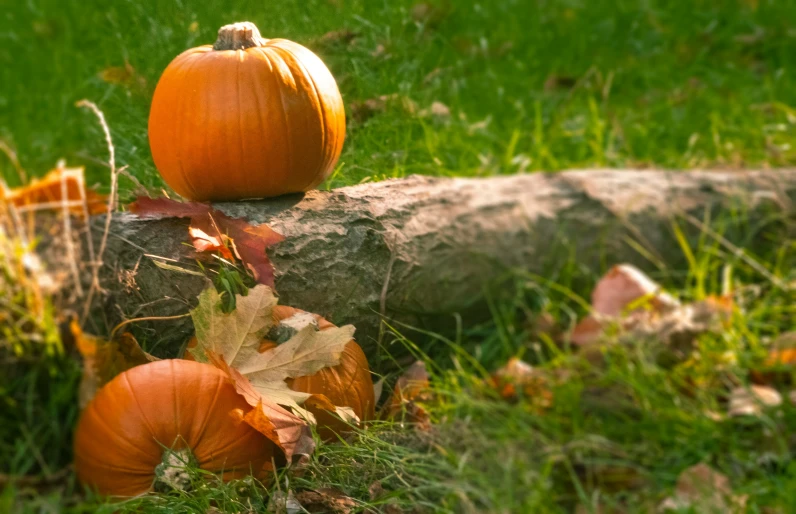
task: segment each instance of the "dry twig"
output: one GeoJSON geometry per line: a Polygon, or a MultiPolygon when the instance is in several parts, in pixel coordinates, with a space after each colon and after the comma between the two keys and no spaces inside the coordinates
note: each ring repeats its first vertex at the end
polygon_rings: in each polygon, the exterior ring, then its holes
{"type": "MultiPolygon", "coordinates": [[[[109,152],[109,164],[111,172],[111,188],[108,200],[104,230],[99,249],[95,259],[92,259],[92,282],[84,305],[84,309],[81,318],[81,325],[85,322],[91,307],[94,293],[100,289],[99,276],[99,270],[102,263],[102,259],[106,246],[112,218],[112,215],[116,208],[116,202],[118,194],[118,173],[115,163],[115,151],[110,132],[103,113],[93,102],[84,99],[78,102],[76,106],[89,108],[96,115],[103,130],[109,152]]],[[[88,239],[91,240],[90,228],[89,230],[88,239]]]]}

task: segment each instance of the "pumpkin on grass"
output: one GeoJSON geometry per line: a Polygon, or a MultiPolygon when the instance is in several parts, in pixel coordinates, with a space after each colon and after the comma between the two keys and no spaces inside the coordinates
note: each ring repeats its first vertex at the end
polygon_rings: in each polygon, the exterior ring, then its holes
{"type": "MultiPolygon", "coordinates": [[[[346,345],[339,364],[332,367],[324,368],[312,375],[285,380],[292,390],[312,394],[321,394],[326,396],[334,406],[351,408],[361,421],[374,419],[375,397],[372,379],[367,359],[361,347],[352,339],[346,345]]],[[[316,417],[318,435],[325,440],[333,440],[336,434],[349,430],[349,425],[334,414],[324,409],[308,406],[308,410],[316,417]]],[[[304,310],[277,304],[273,309],[274,322],[277,324],[294,316],[307,314],[304,310]]],[[[334,327],[332,323],[317,314],[312,315],[320,331],[334,327]]],[[[264,339],[258,351],[264,352],[276,346],[276,342],[264,339]]],[[[193,336],[187,345],[187,349],[195,347],[198,341],[193,336]]],[[[184,359],[195,360],[190,351],[185,351],[184,359]]]]}
{"type": "Polygon", "coordinates": [[[184,477],[180,474],[186,463],[192,463],[205,470],[221,473],[224,480],[244,477],[253,470],[259,472],[273,456],[275,447],[273,443],[242,420],[243,415],[251,409],[242,396],[237,393],[224,374],[213,366],[184,360],[162,360],[135,367],[120,374],[102,388],[82,413],[76,432],[74,444],[75,468],[79,481],[104,495],[121,496],[135,496],[152,490],[158,480],[177,486],[184,477]]]}
{"type": "Polygon", "coordinates": [[[332,172],[341,152],[345,134],[345,117],[342,99],[333,77],[322,61],[306,47],[284,39],[263,39],[253,23],[243,22],[224,26],[219,31],[216,44],[202,46],[185,51],[171,62],[158,82],[152,101],[148,127],[150,147],[155,164],[166,183],[182,196],[194,200],[231,200],[274,196],[310,190],[322,182],[332,172]]]}

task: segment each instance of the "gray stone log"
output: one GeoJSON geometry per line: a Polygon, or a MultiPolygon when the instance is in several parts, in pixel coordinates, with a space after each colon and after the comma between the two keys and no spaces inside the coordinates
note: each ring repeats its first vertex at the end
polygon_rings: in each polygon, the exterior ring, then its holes
{"type": "MultiPolygon", "coordinates": [[[[458,313],[466,326],[490,316],[483,297],[484,287],[504,277],[508,269],[552,277],[565,265],[575,264],[583,272],[598,274],[615,263],[630,262],[648,270],[663,262],[670,269],[685,269],[683,254],[673,234],[675,221],[693,244],[704,229],[699,222],[709,213],[730,244],[755,245],[755,225],[779,222],[781,237],[791,237],[796,195],[796,170],[756,171],[692,171],[688,172],[595,170],[469,179],[411,177],[260,201],[215,204],[223,212],[255,224],[266,223],[287,238],[268,250],[277,274],[276,288],[282,303],[323,315],[336,324],[353,323],[357,328],[357,339],[372,359],[378,355],[378,340],[385,341],[381,319],[451,334],[458,313]]],[[[104,290],[98,310],[109,327],[126,318],[185,314],[205,284],[204,278],[160,269],[146,253],[191,263],[186,219],[144,220],[130,213],[115,217],[102,272],[104,290]]],[[[134,332],[158,356],[174,356],[192,332],[190,320],[136,322],[134,332]]]]}

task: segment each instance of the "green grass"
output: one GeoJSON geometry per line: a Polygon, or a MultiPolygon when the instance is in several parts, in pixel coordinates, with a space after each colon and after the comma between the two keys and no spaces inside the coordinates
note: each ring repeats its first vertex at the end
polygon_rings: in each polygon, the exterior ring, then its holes
{"type": "MultiPolygon", "coordinates": [[[[663,167],[792,165],[796,159],[796,76],[796,33],[790,23],[796,13],[796,3],[786,0],[732,0],[567,1],[431,2],[424,16],[413,0],[318,0],[250,3],[122,0],[116,2],[32,0],[8,5],[0,21],[0,136],[17,149],[23,165],[32,173],[41,174],[63,156],[71,164],[87,164],[92,182],[107,183],[105,142],[90,115],[73,106],[84,97],[97,102],[107,115],[121,163],[148,186],[161,185],[148,150],[146,123],[151,95],[162,69],[183,49],[212,42],[221,24],[244,19],[255,22],[266,37],[288,37],[319,52],[336,77],[349,111],[356,103],[385,94],[402,94],[417,104],[416,114],[407,113],[401,102],[363,122],[350,120],[340,168],[328,185],[337,186],[413,173],[466,176],[591,166],[658,166],[663,167]],[[101,71],[127,63],[137,72],[130,84],[108,84],[99,77],[101,71]],[[359,34],[350,44],[318,42],[323,33],[345,29],[359,34]],[[418,115],[436,100],[450,107],[451,117],[441,120],[418,115]]],[[[0,169],[9,181],[15,176],[5,161],[0,169]]]]}
{"type": "MultiPolygon", "coordinates": [[[[219,25],[244,19],[255,22],[266,37],[287,37],[311,47],[324,59],[338,80],[349,114],[364,100],[393,93],[404,97],[366,120],[350,118],[341,166],[324,188],[417,173],[445,176],[477,176],[589,166],[727,167],[793,165],[796,161],[796,31],[791,27],[796,3],[788,0],[704,1],[549,1],[437,2],[423,15],[413,1],[313,0],[273,3],[30,0],[5,6],[0,14],[0,137],[15,149],[29,174],[42,174],[60,158],[88,167],[90,181],[107,189],[106,145],[92,115],[73,104],[86,97],[104,109],[116,145],[118,162],[147,187],[162,186],[149,154],[146,131],[149,101],[160,72],[182,49],[213,41],[219,25]],[[108,84],[98,74],[127,62],[137,71],[127,84],[108,84]],[[346,29],[358,35],[351,43],[319,41],[324,33],[346,29]],[[450,117],[423,116],[434,101],[450,107],[450,117]]],[[[394,502],[409,512],[572,512],[576,504],[645,513],[671,492],[680,471],[703,460],[728,476],[736,492],[749,495],[749,512],[764,512],[765,506],[796,513],[795,408],[787,403],[759,418],[716,422],[704,410],[720,410],[724,388],[684,389],[687,379],[713,383],[731,375],[744,384],[773,338],[794,326],[796,299],[707,235],[696,248],[683,248],[683,264],[663,263],[655,278],[688,301],[732,289],[740,305],[725,333],[701,337],[691,362],[665,365],[652,358],[653,347],[612,351],[603,368],[594,368],[533,329],[545,315],[568,327],[578,317],[597,277],[580,270],[572,258],[545,278],[512,273],[488,291],[492,320],[450,340],[398,326],[386,352],[414,352],[429,363],[437,400],[428,406],[435,428],[427,434],[384,422],[344,443],[320,445],[303,477],[282,475],[278,484],[296,490],[334,486],[360,502],[360,511],[394,502]],[[482,383],[489,373],[517,354],[543,370],[568,370],[570,378],[555,387],[553,407],[540,415],[532,397],[506,403],[482,383]],[[372,501],[368,489],[380,480],[388,495],[372,501]]],[[[204,512],[211,506],[229,512],[264,511],[269,491],[249,482],[223,485],[196,471],[192,493],[171,492],[111,505],[85,492],[64,469],[70,462],[80,369],[71,354],[26,359],[0,348],[0,512],[204,512]],[[58,478],[36,483],[7,479],[21,476],[58,478]]],[[[748,255],[785,283],[796,282],[792,225],[780,218],[755,228],[740,215],[711,222],[716,231],[741,231],[748,255]]],[[[11,164],[0,158],[0,173],[10,184],[17,183],[11,164]]],[[[123,193],[129,198],[133,183],[122,176],[123,193]]]]}

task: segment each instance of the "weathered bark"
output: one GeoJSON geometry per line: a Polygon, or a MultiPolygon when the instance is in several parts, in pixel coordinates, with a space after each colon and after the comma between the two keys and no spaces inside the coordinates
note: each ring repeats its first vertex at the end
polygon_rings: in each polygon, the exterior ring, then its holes
{"type": "MultiPolygon", "coordinates": [[[[483,288],[512,269],[552,277],[573,260],[579,270],[597,274],[614,263],[627,262],[649,269],[662,262],[672,269],[684,268],[682,251],[673,234],[675,220],[692,243],[702,232],[693,218],[719,220],[725,237],[734,244],[752,245],[762,223],[792,218],[796,199],[796,169],[761,172],[685,172],[597,170],[474,179],[407,178],[262,201],[216,204],[226,214],[269,225],[287,239],[268,250],[277,272],[276,288],[283,303],[321,314],[335,323],[355,323],[358,339],[371,358],[376,355],[382,316],[411,325],[445,331],[452,327],[455,313],[463,314],[465,324],[483,320],[483,288]]],[[[107,290],[101,310],[110,326],[124,318],[173,315],[186,312],[205,283],[203,278],[160,269],[144,253],[184,260],[190,253],[186,219],[143,220],[128,213],[115,218],[103,271],[103,285],[107,290]]],[[[137,334],[157,355],[174,355],[192,332],[189,318],[178,321],[136,323],[137,334]]]]}

